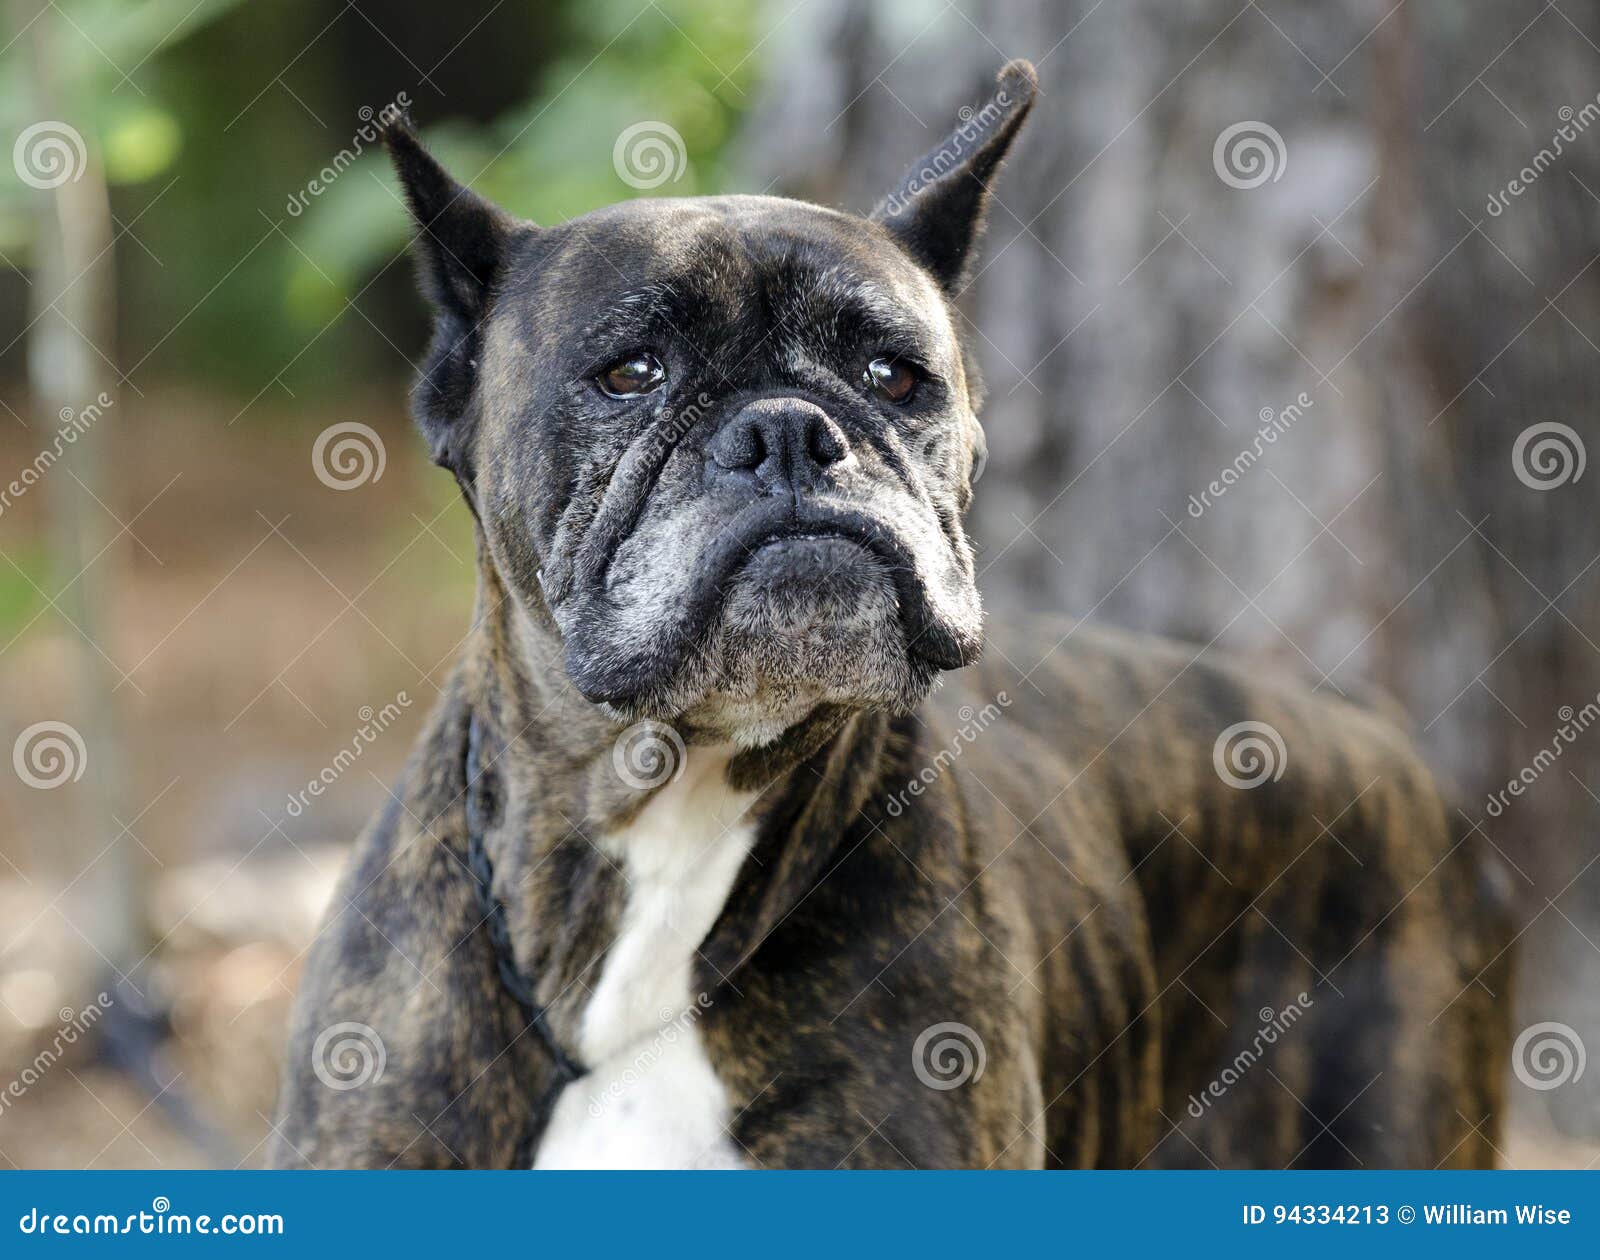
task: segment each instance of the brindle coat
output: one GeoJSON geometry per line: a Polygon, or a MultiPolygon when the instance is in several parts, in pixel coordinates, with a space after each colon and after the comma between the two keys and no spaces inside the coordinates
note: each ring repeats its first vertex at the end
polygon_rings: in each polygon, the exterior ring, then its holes
{"type": "MultiPolygon", "coordinates": [[[[831,692],[782,733],[735,756],[729,778],[759,789],[757,841],[697,959],[696,989],[710,996],[699,1030],[728,1098],[729,1134],[748,1164],[773,1167],[1479,1166],[1491,1163],[1506,1042],[1506,940],[1475,844],[1454,827],[1426,768],[1386,716],[1226,662],[1218,654],[1067,622],[990,626],[990,650],[916,705],[934,668],[911,655],[884,668],[909,701],[852,705],[831,692]],[[1218,739],[1242,721],[1269,726],[1280,741],[1258,786],[1240,787],[1218,739]],[[955,1089],[927,1084],[927,1029],[953,1022],[983,1060],[955,1089]]],[[[623,905],[622,876],[591,840],[639,812],[645,795],[618,781],[612,749],[621,725],[682,691],[684,673],[644,680],[644,656],[601,678],[615,654],[574,652],[571,617],[597,616],[599,586],[579,597],[581,548],[562,548],[572,513],[544,487],[554,468],[487,399],[518,383],[495,348],[516,283],[503,272],[512,222],[452,185],[403,130],[390,138],[414,208],[438,248],[424,248],[424,277],[440,308],[440,332],[419,389],[419,416],[440,460],[456,472],[479,524],[480,595],[475,629],[394,797],[363,838],[307,961],[272,1150],[275,1164],[505,1167],[514,1159],[554,1067],[500,978],[466,860],[466,749],[472,713],[492,734],[498,806],[484,837],[522,972],[532,979],[558,1041],[570,1046],[623,905]],[[311,1068],[318,1034],[345,1020],[374,1028],[385,1046],[384,1073],[356,1090],[329,1089],[311,1068]]],[[[1013,65],[1001,81],[1023,100],[980,130],[940,208],[883,232],[949,291],[964,269],[990,177],[1032,98],[1032,71],[1013,65]]],[[[758,211],[771,234],[802,233],[800,212],[743,202],[707,212],[732,220],[758,211]]],[[[926,477],[949,476],[963,508],[976,422],[926,477]]],[[[725,737],[724,711],[701,709],[681,720],[691,742],[725,737]]],[[[961,665],[973,655],[955,631],[939,647],[961,665]]],[[[583,473],[560,473],[562,494],[583,496],[583,473]]],[[[952,586],[972,567],[957,537],[952,586]]],[[[937,591],[921,614],[935,631],[942,615],[937,591]]],[[[913,546],[899,567],[922,572],[913,546]]]]}

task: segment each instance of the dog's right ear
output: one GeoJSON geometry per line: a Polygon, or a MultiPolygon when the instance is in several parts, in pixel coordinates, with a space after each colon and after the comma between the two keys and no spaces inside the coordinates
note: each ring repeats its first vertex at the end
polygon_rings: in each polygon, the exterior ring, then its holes
{"type": "Polygon", "coordinates": [[[414,240],[421,288],[434,307],[434,334],[413,395],[416,417],[436,461],[464,477],[468,445],[463,423],[480,360],[481,330],[511,246],[519,234],[537,230],[519,221],[457,182],[425,149],[404,117],[388,120],[383,135],[418,232],[414,240]]]}

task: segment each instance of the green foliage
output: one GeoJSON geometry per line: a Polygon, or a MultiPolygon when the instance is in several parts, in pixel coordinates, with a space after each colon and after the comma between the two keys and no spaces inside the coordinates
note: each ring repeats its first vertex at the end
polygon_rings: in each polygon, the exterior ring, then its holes
{"type": "Polygon", "coordinates": [[[107,181],[112,185],[135,184],[153,179],[171,167],[181,148],[181,129],[173,113],[158,103],[138,101],[124,97],[107,102],[102,110],[99,132],[107,181]]]}
{"type": "MultiPolygon", "coordinates": [[[[87,158],[100,166],[109,185],[137,184],[153,179],[173,166],[181,146],[181,130],[174,114],[158,93],[132,79],[164,48],[175,44],[239,4],[238,0],[148,0],[133,6],[122,0],[57,0],[9,36],[5,57],[0,58],[0,133],[10,140],[38,121],[41,108],[51,110],[83,136],[87,158]],[[49,83],[38,82],[32,68],[39,39],[48,39],[57,74],[49,83]]],[[[40,191],[27,186],[8,169],[0,187],[0,248],[17,264],[31,256],[32,235],[41,219],[37,212],[40,191]]]]}
{"type": "Polygon", "coordinates": [[[6,645],[32,623],[46,603],[41,591],[49,591],[51,584],[48,562],[42,546],[35,540],[24,540],[20,543],[13,541],[6,551],[7,563],[0,563],[0,646],[6,645]]]}
{"type": "MultiPolygon", "coordinates": [[[[119,225],[133,224],[116,247],[122,359],[144,378],[176,377],[253,396],[264,388],[306,399],[359,375],[403,375],[424,334],[424,316],[412,296],[410,266],[400,258],[411,231],[369,119],[403,90],[423,136],[457,176],[516,213],[547,224],[632,195],[689,195],[721,186],[726,145],[751,95],[757,0],[511,0],[480,17],[440,12],[435,0],[387,0],[383,6],[343,7],[324,0],[199,0],[59,0],[52,34],[67,72],[47,90],[106,175],[119,225]],[[645,193],[619,177],[612,152],[621,132],[641,122],[663,123],[681,138],[685,163],[676,177],[645,193]]],[[[0,58],[0,118],[8,140],[35,120],[41,98],[30,75],[29,33],[0,58]]],[[[26,267],[43,194],[10,177],[0,173],[0,253],[26,267]]]]}
{"type": "MultiPolygon", "coordinates": [[[[642,192],[619,176],[613,153],[619,134],[637,123],[659,120],[681,136],[687,161],[679,177],[660,186],[657,195],[689,195],[717,188],[722,176],[722,155],[751,88],[754,3],[683,0],[641,11],[635,3],[604,2],[562,4],[562,48],[529,85],[527,98],[487,126],[416,117],[427,143],[457,177],[517,215],[549,224],[642,192]]],[[[393,258],[411,233],[383,153],[367,149],[301,212],[292,235],[303,253],[284,279],[285,314],[312,329],[338,312],[376,267],[393,258]]],[[[345,151],[360,147],[356,136],[345,151]]]]}

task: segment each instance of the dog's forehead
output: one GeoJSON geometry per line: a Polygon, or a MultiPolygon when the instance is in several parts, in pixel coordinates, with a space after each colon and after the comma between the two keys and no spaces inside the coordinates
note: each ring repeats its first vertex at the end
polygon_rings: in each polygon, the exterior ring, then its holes
{"type": "Polygon", "coordinates": [[[936,285],[881,228],[869,220],[799,201],[767,196],[723,196],[663,199],[638,199],[607,207],[565,223],[526,280],[544,302],[558,302],[569,308],[613,300],[628,300],[663,285],[710,302],[741,303],[775,287],[788,292],[810,292],[824,303],[848,301],[889,312],[943,316],[942,302],[936,285]]]}

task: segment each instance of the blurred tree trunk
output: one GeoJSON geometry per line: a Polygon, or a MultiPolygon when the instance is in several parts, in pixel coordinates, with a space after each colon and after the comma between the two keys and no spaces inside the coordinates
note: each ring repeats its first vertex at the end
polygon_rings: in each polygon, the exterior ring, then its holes
{"type": "MultiPolygon", "coordinates": [[[[1590,939],[1600,924],[1600,867],[1568,883],[1596,855],[1598,727],[1496,818],[1485,802],[1554,738],[1562,705],[1580,709],[1600,691],[1600,521],[1589,479],[1536,490],[1515,473],[1512,448],[1528,425],[1559,420],[1600,454],[1593,389],[1600,358],[1600,126],[1578,138],[1500,215],[1485,205],[1600,88],[1600,20],[1590,11],[1421,0],[1165,4],[1153,0],[887,5],[831,0],[785,20],[788,39],[745,140],[750,186],[864,208],[983,95],[1008,55],[1037,62],[1045,94],[1000,183],[981,274],[962,299],[990,390],[983,415],[992,453],[972,516],[991,610],[1051,606],[1110,623],[1172,633],[1299,669],[1327,692],[1378,684],[1401,698],[1470,817],[1510,859],[1523,927],[1523,1020],[1564,1020],[1600,1049],[1600,1000],[1590,939]],[[1218,498],[1191,505],[1302,393],[1311,401],[1218,498]],[[1250,123],[1267,170],[1218,164],[1213,149],[1227,129],[1250,123]]],[[[1560,1123],[1600,1133],[1600,1072],[1562,1092],[1560,1123]]]]}
{"type": "Polygon", "coordinates": [[[124,807],[121,744],[112,690],[121,679],[103,647],[108,637],[104,569],[91,563],[108,543],[107,517],[98,500],[106,499],[106,423],[115,423],[115,301],[113,239],[107,188],[94,143],[87,90],[61,74],[61,20],[50,5],[22,0],[12,6],[18,29],[29,23],[32,113],[39,119],[69,122],[87,139],[81,173],[37,195],[39,212],[31,295],[28,367],[40,446],[48,445],[60,423],[109,397],[108,415],[77,438],[40,491],[49,497],[49,584],[74,660],[78,691],[72,722],[88,751],[82,782],[61,788],[63,834],[48,837],[49,857],[69,890],[62,908],[73,929],[68,938],[80,957],[60,964],[65,988],[75,995],[92,994],[135,966],[146,952],[142,866],[135,858],[137,845],[113,820],[124,807]]]}

